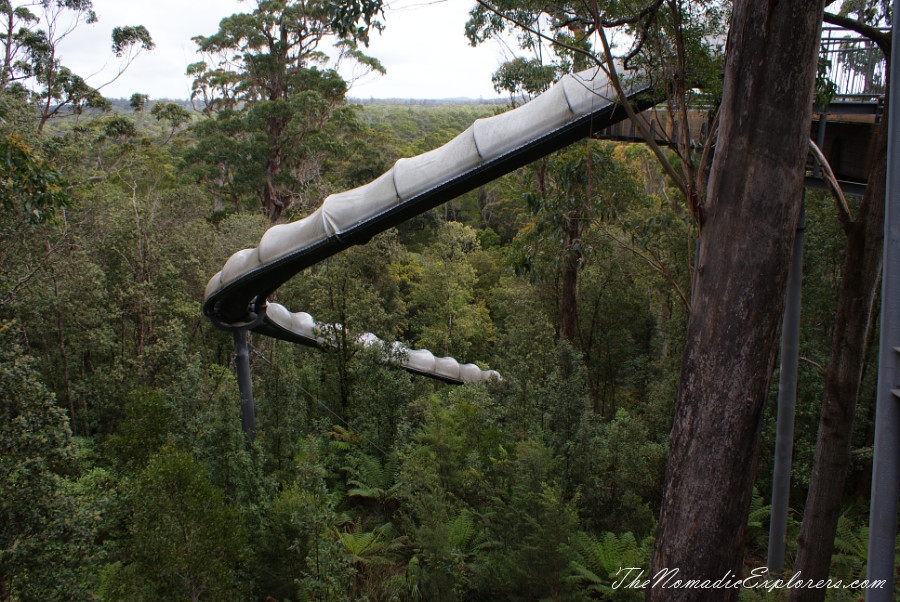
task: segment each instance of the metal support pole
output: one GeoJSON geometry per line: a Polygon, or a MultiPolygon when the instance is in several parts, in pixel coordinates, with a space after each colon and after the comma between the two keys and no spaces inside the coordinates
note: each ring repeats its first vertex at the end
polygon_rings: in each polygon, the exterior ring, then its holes
{"type": "MultiPolygon", "coordinates": [[[[897,527],[898,495],[900,491],[900,105],[900,28],[894,18],[889,97],[889,127],[884,247],[881,305],[881,333],[879,347],[878,386],[873,459],[867,576],[868,581],[885,579],[885,586],[866,590],[866,602],[891,602],[894,590],[894,550],[897,527]]],[[[900,0],[893,0],[894,15],[900,15],[900,0]]]]}
{"type": "Polygon", "coordinates": [[[234,349],[234,356],[241,401],[242,428],[248,443],[253,441],[256,433],[255,420],[255,415],[249,357],[248,331],[244,328],[233,329],[234,349]]]}
{"type": "Polygon", "coordinates": [[[793,440],[799,349],[799,336],[804,232],[805,228],[805,210],[801,209],[793,250],[792,263],[789,270],[782,333],[776,436],[775,454],[767,567],[770,574],[780,574],[784,565],[793,440]]]}
{"type": "MultiPolygon", "coordinates": [[[[827,110],[823,110],[821,114],[817,129],[816,144],[819,149],[824,153],[823,146],[824,148],[825,130],[827,122],[827,110]]],[[[813,161],[813,176],[816,178],[821,178],[821,167],[818,161],[813,161]]]]}

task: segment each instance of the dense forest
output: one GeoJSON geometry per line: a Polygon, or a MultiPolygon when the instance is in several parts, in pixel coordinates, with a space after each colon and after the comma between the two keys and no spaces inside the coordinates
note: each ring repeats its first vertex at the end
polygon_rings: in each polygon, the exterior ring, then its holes
{"type": "MultiPolygon", "coordinates": [[[[588,139],[442,205],[297,275],[271,299],[326,322],[498,370],[502,380],[453,387],[385,364],[381,351],[354,344],[314,349],[250,335],[257,436],[251,441],[243,434],[231,334],[218,330],[199,312],[207,281],[235,251],[255,246],[270,223],[301,219],[331,193],[368,183],[395,162],[443,145],[475,120],[509,108],[491,103],[350,103],[346,84],[334,71],[316,65],[308,43],[283,72],[269,62],[248,60],[245,69],[226,73],[213,62],[194,64],[196,106],[139,95],[111,103],[54,60],[51,38],[36,35],[40,24],[6,2],[0,8],[9,25],[0,42],[22,54],[4,62],[0,95],[0,601],[127,600],[524,601],[641,600],[645,592],[613,585],[626,567],[650,568],[691,303],[698,227],[682,192],[647,146],[588,139]]],[[[845,231],[830,194],[807,191],[799,378],[787,554],[791,570],[810,483],[845,256],[845,231]]],[[[865,578],[878,337],[870,337],[830,575],[847,581],[865,578]]],[[[760,458],[744,537],[744,573],[765,565],[775,432],[776,364],[762,422],[760,458]]],[[[247,16],[224,19],[219,32],[196,42],[207,56],[234,51],[239,29],[254,25],[247,16]]],[[[344,30],[332,24],[348,41],[365,37],[354,25],[371,6],[346,2],[344,30]]],[[[153,45],[145,29],[120,30],[120,49],[153,45]]],[[[42,8],[87,19],[90,2],[59,2],[42,8]]],[[[788,592],[744,589],[740,599],[787,599],[788,592]]],[[[833,590],[828,600],[857,600],[860,591],[833,590]]],[[[351,44],[348,52],[376,70],[381,67],[351,44]]]]}

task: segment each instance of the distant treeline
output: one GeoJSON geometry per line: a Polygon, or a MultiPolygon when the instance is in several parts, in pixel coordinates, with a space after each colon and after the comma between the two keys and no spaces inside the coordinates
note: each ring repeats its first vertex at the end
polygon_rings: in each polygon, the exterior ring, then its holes
{"type": "MultiPolygon", "coordinates": [[[[439,99],[391,98],[387,99],[373,98],[364,99],[358,98],[348,98],[348,103],[364,106],[425,106],[429,107],[440,106],[504,106],[509,103],[508,99],[502,98],[493,99],[453,98],[439,99]]],[[[202,111],[203,107],[202,101],[192,101],[188,99],[159,98],[151,97],[147,102],[151,106],[157,102],[177,104],[188,110],[202,111]]],[[[114,112],[132,111],[129,98],[110,98],[114,112]]]]}
{"type": "Polygon", "coordinates": [[[431,99],[395,98],[383,99],[375,98],[363,99],[350,97],[348,100],[351,104],[358,104],[363,106],[378,105],[425,106],[483,105],[492,106],[503,106],[508,104],[509,100],[504,98],[490,99],[481,98],[477,99],[455,97],[457,98],[431,99]]]}

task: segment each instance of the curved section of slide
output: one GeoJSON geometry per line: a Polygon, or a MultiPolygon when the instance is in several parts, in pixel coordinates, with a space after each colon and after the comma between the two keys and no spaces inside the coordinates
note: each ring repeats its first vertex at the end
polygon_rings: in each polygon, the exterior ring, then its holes
{"type": "MultiPolygon", "coordinates": [[[[475,364],[461,364],[453,358],[434,356],[428,349],[412,350],[398,342],[387,345],[373,333],[364,333],[355,338],[356,342],[366,348],[381,349],[384,362],[392,362],[409,371],[455,384],[500,378],[500,374],[492,370],[483,370],[475,364]]],[[[337,345],[337,335],[343,327],[338,324],[318,324],[311,315],[305,312],[292,313],[282,305],[275,303],[268,303],[266,307],[266,325],[261,331],[270,336],[308,345],[322,347],[333,347],[337,345]]]]}
{"type": "MultiPolygon", "coordinates": [[[[512,111],[478,121],[444,146],[418,156],[401,159],[386,173],[364,186],[327,197],[319,208],[301,220],[271,227],[263,236],[257,248],[236,252],[206,285],[203,313],[223,328],[246,328],[277,338],[310,345],[325,345],[310,314],[292,312],[280,305],[266,302],[268,296],[296,273],[355,244],[364,244],[374,235],[626,118],[625,111],[617,105],[615,93],[603,70],[593,69],[568,75],[532,101],[512,111]]],[[[461,365],[452,358],[436,358],[426,350],[411,350],[395,346],[404,369],[457,384],[500,377],[495,371],[483,370],[472,364],[461,365]]],[[[626,96],[641,110],[653,104],[645,81],[624,79],[623,84],[626,96]]],[[[366,346],[382,343],[368,332],[358,339],[366,346]]]]}

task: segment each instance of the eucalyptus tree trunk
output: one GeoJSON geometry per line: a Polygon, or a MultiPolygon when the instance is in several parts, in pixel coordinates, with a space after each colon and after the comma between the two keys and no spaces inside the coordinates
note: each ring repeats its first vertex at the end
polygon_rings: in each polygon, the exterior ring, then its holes
{"type": "Polygon", "coordinates": [[[675,580],[736,579],[741,575],[745,528],[758,459],[761,420],[777,346],[788,268],[799,214],[823,6],[821,2],[735,0],[729,37],[718,143],[701,224],[698,273],[682,366],[659,524],[650,577],[679,571],[664,587],[665,578],[646,589],[648,601],[737,600],[739,589],[674,588],[675,580]]]}
{"type": "Polygon", "coordinates": [[[283,118],[271,118],[267,128],[268,139],[273,146],[266,163],[265,176],[265,181],[262,193],[262,202],[265,215],[269,218],[271,223],[277,222],[288,206],[285,200],[285,195],[279,188],[275,181],[282,169],[283,155],[283,138],[287,124],[283,118]]]}
{"type": "MultiPolygon", "coordinates": [[[[811,478],[794,566],[795,573],[799,571],[803,579],[823,580],[828,578],[838,521],[843,503],[843,490],[850,463],[851,440],[856,407],[860,391],[868,339],[872,324],[874,299],[881,279],[883,254],[887,155],[888,121],[886,110],[872,142],[873,163],[869,170],[866,190],[856,219],[851,221],[847,215],[842,221],[846,237],[846,253],[839,292],[831,350],[824,378],[824,395],[811,478]]],[[[827,590],[814,588],[791,589],[790,602],[822,602],[827,590]]]]}
{"type": "Polygon", "coordinates": [[[578,270],[581,259],[579,225],[576,216],[569,219],[564,231],[566,246],[562,274],[560,310],[561,332],[565,339],[575,347],[577,343],[578,333],[578,306],[577,302],[578,284],[578,270]]]}

